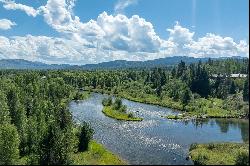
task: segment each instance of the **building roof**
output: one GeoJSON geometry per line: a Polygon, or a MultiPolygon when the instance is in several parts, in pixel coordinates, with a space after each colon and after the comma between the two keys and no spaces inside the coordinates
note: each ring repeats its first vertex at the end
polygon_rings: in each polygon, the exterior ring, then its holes
{"type": "MultiPolygon", "coordinates": [[[[246,78],[247,76],[247,74],[243,74],[237,73],[239,74],[232,74],[231,73],[230,78],[246,78]]],[[[222,76],[229,77],[225,74],[212,74],[212,77],[216,78],[219,77],[224,77],[222,76]]]]}

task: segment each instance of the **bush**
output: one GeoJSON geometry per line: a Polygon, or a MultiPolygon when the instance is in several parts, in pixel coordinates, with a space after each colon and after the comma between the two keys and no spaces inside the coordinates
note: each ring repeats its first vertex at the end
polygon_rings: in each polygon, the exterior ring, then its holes
{"type": "Polygon", "coordinates": [[[196,143],[194,143],[190,145],[190,150],[188,151],[191,151],[197,148],[198,144],[196,143]]]}
{"type": "Polygon", "coordinates": [[[215,144],[211,143],[208,144],[208,149],[211,150],[215,148],[215,144]]]}
{"type": "Polygon", "coordinates": [[[111,106],[112,104],[112,98],[110,97],[108,98],[104,98],[102,101],[102,105],[105,106],[111,106]]]}
{"type": "Polygon", "coordinates": [[[126,113],[127,109],[128,108],[124,105],[122,105],[120,109],[119,108],[120,112],[126,113]]]}
{"type": "Polygon", "coordinates": [[[236,165],[249,165],[249,152],[245,150],[242,150],[242,152],[241,150],[237,156],[236,161],[236,165]]]}
{"type": "Polygon", "coordinates": [[[134,117],[133,113],[129,113],[128,116],[128,118],[134,118],[134,117]]]}
{"type": "Polygon", "coordinates": [[[198,99],[202,97],[198,94],[196,93],[193,93],[193,97],[194,99],[198,99]]]}
{"type": "Polygon", "coordinates": [[[208,158],[207,155],[201,154],[199,154],[196,161],[194,161],[194,165],[205,165],[208,158]]]}
{"type": "Polygon", "coordinates": [[[119,110],[122,106],[122,100],[120,98],[116,98],[114,104],[115,105],[113,105],[115,110],[119,110]]]}
{"type": "Polygon", "coordinates": [[[94,131],[88,123],[84,122],[83,123],[81,127],[81,130],[79,136],[79,141],[78,150],[80,151],[84,151],[88,150],[88,146],[90,141],[93,137],[94,131]]]}

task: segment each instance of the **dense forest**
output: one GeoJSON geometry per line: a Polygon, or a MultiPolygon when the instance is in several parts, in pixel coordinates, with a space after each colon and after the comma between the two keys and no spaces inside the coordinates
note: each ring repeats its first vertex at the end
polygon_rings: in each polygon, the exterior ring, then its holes
{"type": "Polygon", "coordinates": [[[115,95],[137,101],[165,106],[189,112],[213,117],[248,117],[249,113],[249,80],[248,82],[249,67],[248,60],[242,60],[229,59],[221,61],[208,60],[205,64],[201,62],[188,65],[182,62],[175,66],[170,68],[136,69],[116,70],[100,70],[92,71],[72,70],[68,71],[62,70],[43,70],[39,71],[15,70],[0,70],[0,165],[11,164],[23,164],[23,160],[27,161],[27,164],[72,164],[72,154],[81,151],[88,149],[88,143],[92,137],[93,131],[87,123],[80,125],[74,123],[72,116],[68,109],[69,102],[74,99],[81,99],[81,90],[85,90],[101,92],[115,95]],[[235,77],[231,75],[236,73],[245,74],[244,76],[235,77]]]}
{"type": "Polygon", "coordinates": [[[186,65],[183,61],[174,67],[131,70],[107,70],[85,71],[65,71],[55,72],[52,74],[55,78],[60,75],[64,78],[65,82],[77,88],[84,88],[88,90],[111,94],[126,98],[135,101],[165,106],[176,109],[202,115],[206,114],[211,117],[248,117],[249,84],[248,77],[249,64],[247,59],[240,60],[228,59],[221,61],[216,61],[209,59],[206,63],[200,63],[202,62],[186,65]],[[238,76],[239,73],[243,75],[238,76]]]}
{"type": "Polygon", "coordinates": [[[65,83],[65,81],[61,78],[44,77],[43,72],[37,72],[27,71],[23,72],[17,71],[3,71],[0,81],[0,161],[0,165],[19,164],[43,164],[47,165],[52,164],[68,164],[72,163],[72,154],[78,151],[83,151],[87,149],[89,140],[92,138],[93,131],[86,122],[81,126],[73,123],[72,117],[68,109],[68,104],[77,94],[76,90],[71,86],[65,83]]]}

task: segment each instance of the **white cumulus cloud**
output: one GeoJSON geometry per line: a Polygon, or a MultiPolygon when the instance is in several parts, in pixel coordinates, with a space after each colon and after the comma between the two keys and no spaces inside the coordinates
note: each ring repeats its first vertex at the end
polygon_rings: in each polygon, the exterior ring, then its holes
{"type": "Polygon", "coordinates": [[[3,2],[4,3],[3,7],[8,10],[20,10],[24,11],[27,15],[35,17],[38,15],[39,11],[35,9],[32,7],[21,4],[15,3],[14,1],[4,0],[0,0],[0,2],[3,2]]]}
{"type": "Polygon", "coordinates": [[[121,50],[131,52],[157,52],[161,46],[162,41],[160,38],[155,32],[152,24],[144,19],[139,17],[138,15],[135,15],[130,18],[129,18],[124,15],[119,14],[115,16],[109,15],[105,12],[104,12],[98,16],[97,21],[97,25],[101,28],[104,33],[103,38],[102,40],[107,42],[107,45],[112,49],[117,50],[121,50]]]}
{"type": "Polygon", "coordinates": [[[210,33],[209,33],[204,37],[202,37],[197,40],[198,41],[193,41],[186,45],[187,48],[191,50],[189,52],[193,54],[191,55],[204,56],[217,56],[215,57],[222,56],[227,56],[242,55],[246,55],[248,54],[249,46],[246,42],[247,41],[241,41],[238,43],[237,43],[230,37],[221,37],[221,36],[210,33]]]}
{"type": "Polygon", "coordinates": [[[0,19],[0,30],[7,30],[13,28],[11,27],[16,25],[16,23],[11,21],[12,20],[4,19],[0,19]]]}
{"type": "MultiPolygon", "coordinates": [[[[31,16],[35,17],[39,15],[43,16],[46,23],[52,28],[61,34],[61,38],[57,38],[42,36],[34,36],[28,35],[24,36],[6,37],[0,36],[0,58],[21,58],[29,60],[35,60],[50,63],[66,63],[77,64],[96,63],[100,62],[120,59],[127,60],[146,60],[164,57],[174,55],[181,55],[201,57],[235,56],[238,55],[249,56],[249,45],[248,41],[243,40],[236,42],[232,37],[224,37],[210,33],[195,39],[195,32],[191,32],[188,28],[181,26],[178,21],[172,28],[168,28],[169,37],[164,39],[157,35],[152,24],[143,18],[137,15],[129,17],[120,13],[128,6],[136,2],[131,0],[119,0],[114,9],[117,11],[115,15],[111,15],[106,12],[102,12],[97,18],[94,18],[87,22],[81,22],[80,18],[74,15],[73,10],[76,0],[48,0],[46,4],[36,9],[32,7],[21,4],[16,4],[14,1],[0,0],[0,2],[4,2],[4,7],[9,10],[22,10],[31,16]]],[[[0,29],[3,27],[0,22],[0,29]]]]}
{"type": "Polygon", "coordinates": [[[33,61],[38,61],[46,63],[55,64],[53,63],[60,64],[66,63],[71,64],[81,64],[96,63],[113,60],[132,60],[130,59],[136,60],[140,60],[150,59],[157,54],[149,53],[136,53],[132,55],[128,54],[126,51],[122,51],[118,50],[114,51],[105,50],[94,47],[88,45],[84,45],[78,42],[73,41],[62,38],[57,38],[42,36],[37,36],[27,35],[22,37],[19,36],[9,37],[0,36],[0,59],[23,59],[33,61]]]}
{"type": "Polygon", "coordinates": [[[123,13],[124,9],[131,5],[136,4],[138,0],[118,0],[118,1],[115,5],[114,10],[115,14],[123,13]]]}

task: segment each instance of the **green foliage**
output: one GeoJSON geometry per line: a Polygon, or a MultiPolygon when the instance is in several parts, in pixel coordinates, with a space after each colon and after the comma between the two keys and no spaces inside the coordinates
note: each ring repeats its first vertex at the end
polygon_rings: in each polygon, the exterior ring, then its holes
{"type": "Polygon", "coordinates": [[[249,151],[245,150],[240,150],[242,151],[238,152],[238,154],[236,158],[236,165],[249,165],[249,151]]]}
{"type": "Polygon", "coordinates": [[[79,136],[79,141],[78,150],[81,152],[88,150],[89,147],[88,146],[90,141],[93,137],[94,131],[88,123],[84,122],[81,126],[81,130],[79,136]]]}
{"type": "Polygon", "coordinates": [[[112,97],[108,97],[110,98],[104,98],[102,101],[102,105],[105,106],[111,106],[112,104],[112,97]]]}
{"type": "Polygon", "coordinates": [[[134,117],[133,113],[129,113],[128,116],[128,118],[134,118],[134,117]]]}
{"type": "Polygon", "coordinates": [[[117,156],[108,151],[104,146],[92,140],[89,144],[89,150],[84,152],[80,152],[73,154],[73,158],[74,160],[73,164],[76,165],[126,165],[128,164],[117,156]]]}
{"type": "Polygon", "coordinates": [[[236,92],[236,86],[234,82],[235,81],[232,81],[230,87],[229,93],[231,94],[235,94],[236,92]]]}
{"type": "Polygon", "coordinates": [[[206,161],[208,160],[208,156],[205,154],[198,154],[197,158],[198,159],[194,160],[194,165],[206,165],[206,161]]]}
{"type": "Polygon", "coordinates": [[[120,98],[116,98],[114,104],[112,105],[115,110],[120,110],[120,109],[122,106],[122,100],[120,98]]]}
{"type": "Polygon", "coordinates": [[[9,109],[7,104],[7,100],[5,95],[4,93],[0,91],[0,125],[8,123],[10,123],[10,119],[11,121],[10,116],[9,109]]]}
{"type": "Polygon", "coordinates": [[[194,143],[190,145],[189,151],[191,151],[197,148],[198,146],[198,144],[196,143],[194,143]]]}
{"type": "Polygon", "coordinates": [[[249,144],[241,143],[210,143],[208,144],[197,144],[191,145],[189,154],[191,155],[192,161],[193,159],[195,165],[249,165],[249,144]]]}
{"type": "MultiPolygon", "coordinates": [[[[0,161],[5,163],[28,164],[68,164],[72,163],[71,154],[78,150],[78,139],[74,132],[74,126],[71,114],[68,109],[68,103],[73,99],[76,94],[76,89],[71,85],[66,83],[63,78],[58,75],[59,73],[40,71],[14,71],[10,74],[6,70],[6,75],[4,74],[0,76],[0,120],[1,127],[6,127],[1,129],[1,140],[0,158],[3,158],[7,161],[0,161]],[[6,138],[9,131],[13,135],[9,137],[9,142],[6,142],[6,138]],[[5,142],[6,146],[10,146],[13,149],[8,149],[4,146],[3,141],[5,142]],[[5,148],[7,153],[1,153],[5,151],[1,148],[5,148]],[[11,123],[14,125],[7,126],[11,123]],[[6,131],[4,135],[2,131],[6,131]],[[17,130],[17,134],[13,132],[17,130]]],[[[81,97],[83,95],[77,94],[81,97]]]]}
{"type": "Polygon", "coordinates": [[[17,130],[15,126],[10,124],[3,124],[5,125],[0,125],[0,165],[15,165],[17,162],[19,158],[19,142],[20,144],[19,136],[17,130]]]}
{"type": "Polygon", "coordinates": [[[144,120],[142,118],[134,117],[134,115],[130,115],[133,113],[126,114],[128,113],[121,112],[120,110],[114,110],[112,106],[111,108],[110,106],[108,107],[104,107],[102,111],[106,116],[119,120],[132,121],[140,121],[144,120]]]}
{"type": "MultiPolygon", "coordinates": [[[[176,66],[165,68],[117,70],[77,71],[28,71],[6,70],[1,72],[0,79],[0,126],[13,124],[18,133],[19,142],[18,147],[22,163],[35,164],[49,164],[54,163],[67,164],[72,163],[71,154],[78,150],[77,146],[79,139],[73,131],[75,127],[70,113],[67,107],[69,102],[73,99],[79,100],[84,99],[88,96],[88,93],[78,91],[80,87],[87,90],[100,92],[109,94],[135,101],[140,102],[168,107],[175,109],[187,111],[187,116],[206,117],[249,117],[249,85],[248,78],[229,78],[230,74],[237,73],[248,74],[248,61],[231,59],[221,60],[209,60],[208,62],[195,64],[186,64],[182,62],[176,66]],[[217,77],[213,77],[214,74],[221,74],[217,77]]],[[[111,98],[103,102],[105,114],[114,118],[128,120],[126,119],[141,120],[143,119],[132,117],[132,114],[127,114],[127,109],[118,98],[113,104],[111,98]]]]}
{"type": "Polygon", "coordinates": [[[181,99],[183,100],[181,100],[184,105],[187,105],[191,99],[191,94],[190,90],[186,89],[185,89],[181,99]]]}
{"type": "Polygon", "coordinates": [[[41,155],[40,163],[44,165],[60,165],[71,164],[72,162],[71,156],[76,150],[75,151],[76,146],[76,142],[73,135],[72,134],[72,130],[68,129],[64,131],[60,130],[58,126],[54,124],[54,125],[49,126],[48,131],[48,132],[44,138],[41,143],[41,151],[42,157],[41,155]]]}
{"type": "Polygon", "coordinates": [[[244,83],[243,96],[244,101],[248,101],[249,103],[249,78],[247,78],[244,83]]]}
{"type": "Polygon", "coordinates": [[[74,100],[83,100],[87,98],[88,98],[89,94],[88,92],[81,92],[77,91],[75,97],[74,95],[74,100]]]}

